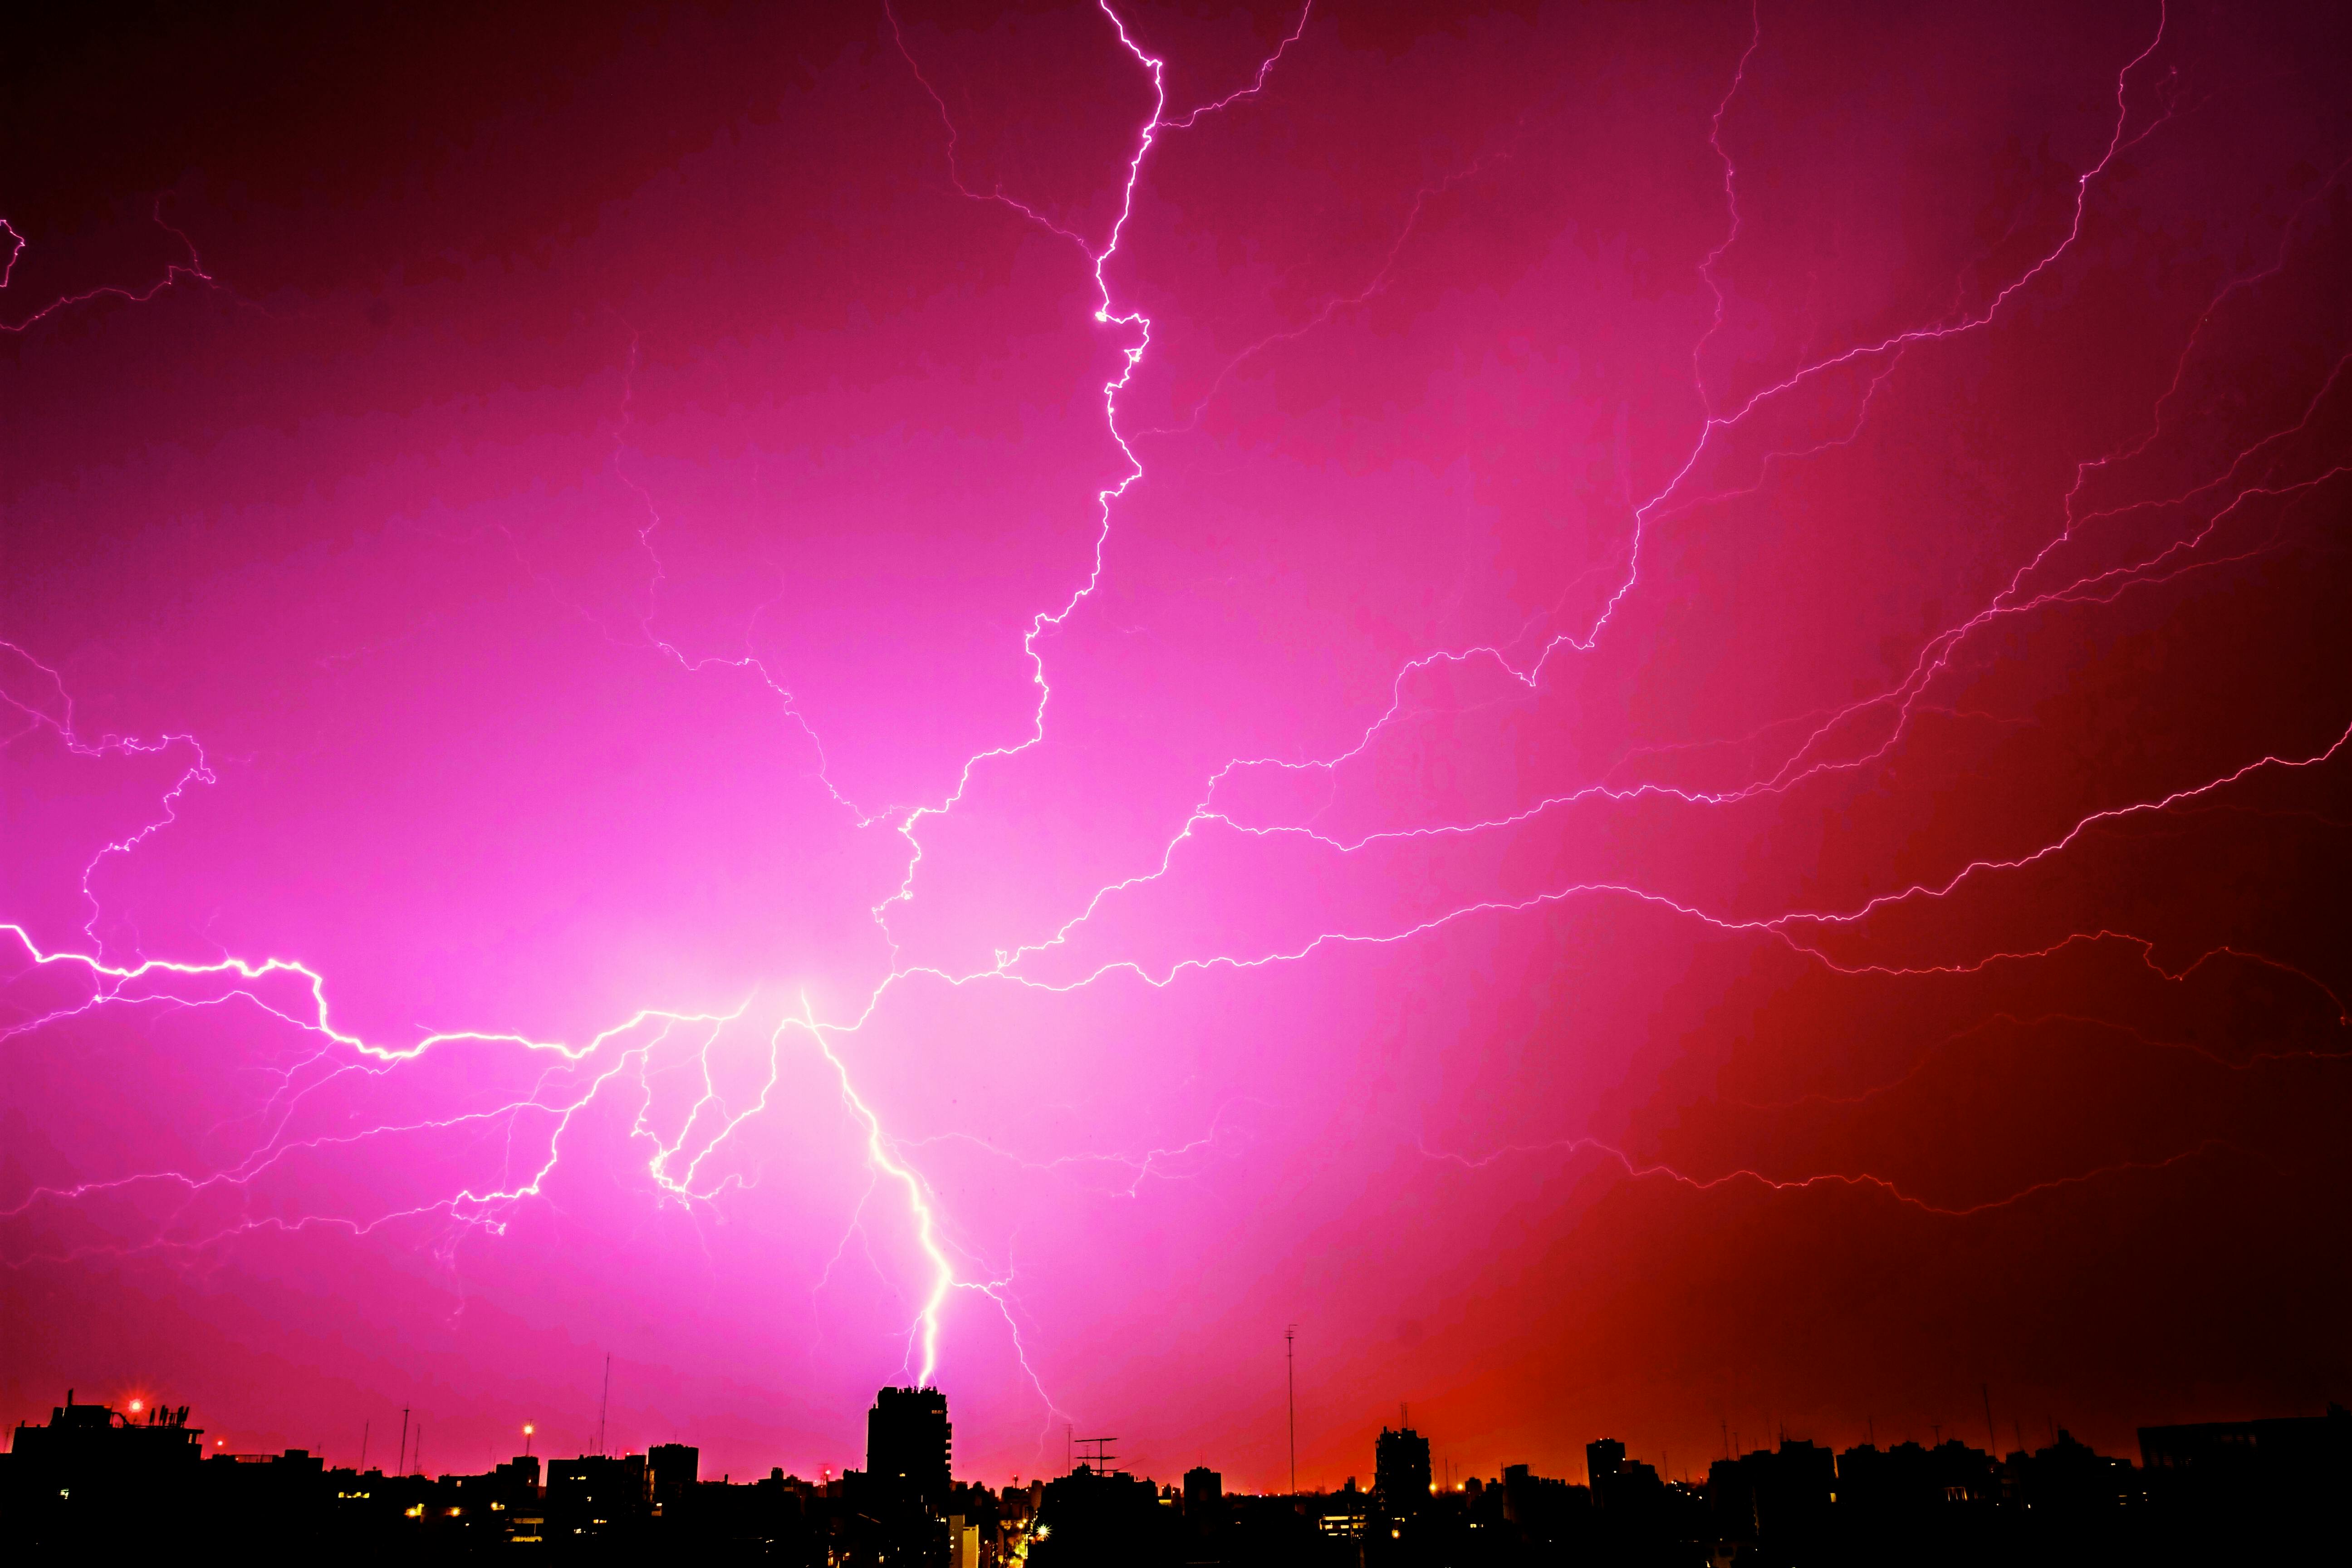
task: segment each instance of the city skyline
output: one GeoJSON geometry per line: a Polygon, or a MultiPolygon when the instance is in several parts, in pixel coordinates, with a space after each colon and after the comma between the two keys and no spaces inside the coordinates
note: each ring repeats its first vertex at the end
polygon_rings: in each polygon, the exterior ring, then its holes
{"type": "MultiPolygon", "coordinates": [[[[1846,1426],[1795,1427],[1766,1418],[1759,1432],[1720,1416],[1718,1447],[1685,1449],[1678,1460],[1671,1445],[1612,1439],[1618,1458],[1650,1466],[1666,1481],[1696,1484],[1715,1461],[1796,1443],[1834,1450],[1912,1445],[1929,1449],[1953,1440],[1995,1457],[2084,1439],[2053,1411],[2032,1416],[2000,1405],[1989,1385],[1978,1388],[1979,1408],[1952,1420],[1912,1424],[1865,1414],[1846,1426]]],[[[1320,1437],[1309,1453],[1328,1452],[1330,1465],[1302,1474],[1298,1495],[1328,1495],[1354,1481],[1369,1493],[1376,1485],[1379,1442],[1354,1435],[1407,1432],[1426,1447],[1432,1490],[1460,1490],[1453,1477],[1497,1476],[1512,1463],[1588,1485],[1593,1437],[1575,1437],[1573,1424],[1559,1422],[1536,1444],[1513,1446],[1488,1434],[1424,1431],[1425,1418],[1405,1418],[1405,1401],[1393,1429],[1385,1413],[1358,1410],[1335,1426],[1345,1436],[1320,1437]]],[[[391,1411],[380,1433],[375,1416],[363,1418],[359,1435],[317,1436],[299,1445],[242,1427],[213,1426],[209,1452],[270,1452],[297,1447],[329,1463],[360,1468],[371,1456],[385,1474],[421,1474],[412,1444],[421,1442],[426,1413],[414,1406],[391,1411]],[[374,1440],[391,1435],[411,1459],[407,1469],[384,1469],[374,1440]]],[[[581,1457],[640,1452],[698,1436],[690,1424],[670,1423],[664,1437],[648,1427],[616,1426],[598,1441],[600,1419],[593,1411],[572,1424],[534,1415],[502,1427],[513,1454],[500,1452],[501,1439],[468,1426],[448,1439],[455,1449],[479,1448],[484,1468],[530,1451],[551,1460],[562,1447],[575,1445],[581,1457]]],[[[1286,1478],[1237,1472],[1208,1452],[1181,1464],[1139,1424],[1130,1421],[1135,1435],[1104,1439],[1119,1445],[1120,1469],[1173,1483],[1194,1466],[1206,1465],[1230,1491],[1286,1496],[1286,1478]],[[1129,1464],[1129,1449],[1151,1458],[1129,1464]]],[[[853,1415],[859,1438],[820,1461],[747,1449],[742,1470],[751,1476],[773,1468],[822,1481],[870,1463],[881,1407],[853,1415]]],[[[1090,1458],[1072,1423],[1059,1433],[1040,1436],[1036,1468],[998,1476],[958,1468],[951,1473],[958,1483],[1004,1486],[1069,1472],[1090,1458]]],[[[81,1405],[118,1407],[135,1420],[176,1408],[146,1384],[129,1384],[110,1395],[78,1387],[81,1405]]],[[[2309,1407],[2236,1412],[2234,1420],[2301,1419],[2326,1413],[2337,1403],[2322,1397],[2309,1407]]],[[[2129,1445],[2105,1438],[2086,1444],[2095,1451],[2126,1451],[2146,1430],[2196,1425],[2147,1418],[2129,1426],[2129,1445]]],[[[12,1428],[52,1405],[0,1412],[0,1426],[12,1428]]],[[[884,1398],[916,1392],[886,1385],[884,1398]]],[[[449,1473],[469,1473],[460,1462],[449,1473]]]]}
{"type": "MultiPolygon", "coordinates": [[[[1471,1468],[1459,1481],[1438,1479],[1454,1465],[1426,1434],[1406,1423],[1401,1411],[1399,1426],[1380,1425],[1368,1466],[1330,1485],[1301,1486],[1296,1496],[1360,1492],[1371,1499],[1463,1491],[1472,1480],[1498,1477],[1507,1470],[1541,1468],[1523,1462],[1490,1466],[1488,1478],[1471,1468]]],[[[947,1406],[938,1389],[885,1386],[865,1415],[866,1445],[858,1466],[819,1465],[809,1479],[823,1483],[856,1469],[887,1486],[904,1485],[904,1469],[884,1474],[884,1467],[921,1453],[924,1441],[906,1423],[926,1405],[940,1426],[932,1440],[942,1468],[948,1464],[947,1406]]],[[[1994,1458],[2079,1441],[2068,1429],[2052,1426],[2042,1443],[2029,1443],[2021,1422],[2013,1424],[2014,1445],[2001,1446],[1989,1426],[1982,1448],[1957,1429],[1948,1436],[1937,1424],[1925,1444],[1907,1433],[1879,1446],[1874,1432],[1855,1444],[1821,1443],[1809,1434],[1777,1431],[1751,1447],[1726,1426],[1726,1452],[1699,1458],[1700,1476],[1718,1459],[1733,1459],[1790,1448],[1854,1449],[1939,1448],[1952,1443],[1994,1458]]],[[[63,1405],[49,1407],[49,1426],[71,1412],[104,1412],[118,1426],[182,1429],[210,1440],[197,1444],[204,1458],[253,1458],[254,1451],[234,1447],[212,1427],[193,1426],[203,1413],[133,1394],[119,1409],[101,1399],[76,1398],[80,1390],[68,1389],[63,1405]]],[[[1600,1437],[1570,1443],[1583,1468],[1570,1484],[1592,1487],[1595,1478],[1632,1467],[1674,1485],[1694,1484],[1690,1470],[1671,1468],[1663,1449],[1656,1465],[1618,1438],[1600,1437]]],[[[330,1468],[424,1479],[474,1471],[424,1467],[421,1424],[404,1408],[394,1466],[368,1465],[364,1439],[351,1466],[340,1466],[331,1448],[320,1446],[289,1447],[286,1451],[321,1460],[330,1468]]],[[[673,1437],[667,1442],[606,1443],[583,1447],[575,1458],[646,1458],[670,1449],[700,1455],[700,1447],[673,1437]]],[[[1228,1485],[1237,1479],[1204,1461],[1178,1477],[1152,1478],[1169,1484],[1203,1474],[1219,1491],[1262,1496],[1292,1495],[1286,1491],[1228,1485]]],[[[1075,1446],[1064,1468],[1030,1477],[1038,1481],[1083,1469],[1150,1476],[1144,1469],[1097,1462],[1106,1453],[1079,1453],[1075,1446]]],[[[522,1451],[487,1463],[485,1467],[531,1458],[534,1440],[544,1441],[536,1422],[516,1426],[522,1451]]],[[[2254,1417],[2219,1426],[2307,1421],[2315,1414],[2336,1415],[2343,1407],[2331,1403],[2325,1412],[2254,1417]]],[[[2137,1427],[2144,1447],[2148,1434],[2196,1433],[2206,1423],[2137,1427]]],[[[944,1485],[928,1490],[919,1480],[905,1495],[928,1507],[944,1496],[944,1485]]],[[[534,1456],[546,1466],[567,1462],[551,1452],[534,1456]]],[[[954,1476],[957,1484],[989,1484],[984,1477],[954,1476]]],[[[12,1431],[44,1424],[21,1420],[8,1424],[12,1431]]],[[[1002,1484],[1015,1490],[1025,1483],[1014,1475],[1002,1484]]],[[[779,1465],[769,1468],[800,1479],[797,1470],[779,1465]]]]}
{"type": "Polygon", "coordinates": [[[507,1552],[519,1543],[591,1561],[651,1550],[716,1551],[824,1568],[1213,1563],[1439,1568],[1439,1564],[1860,1563],[1907,1550],[1925,1561],[2080,1562],[2087,1552],[2156,1562],[2208,1560],[2214,1548],[2287,1548],[2334,1526],[2352,1462],[2352,1411],[2334,1404],[2320,1416],[2140,1428],[2139,1460],[2102,1455],[2061,1429],[2042,1447],[1980,1451],[1960,1439],[1832,1448],[1789,1436],[1712,1461],[1698,1483],[1665,1477],[1612,1437],[1586,1442],[1580,1482],[1513,1463],[1493,1476],[1437,1479],[1431,1445],[1402,1409],[1373,1444],[1371,1483],[1266,1497],[1227,1487],[1217,1469],[1195,1465],[1175,1485],[1116,1465],[1108,1435],[1061,1475],[995,1489],[950,1479],[952,1422],[938,1389],[883,1386],[868,1411],[865,1466],[833,1476],[710,1477],[696,1446],[674,1441],[625,1453],[541,1458],[527,1453],[472,1473],[425,1468],[404,1412],[397,1469],[344,1468],[301,1447],[277,1454],[226,1453],[184,1406],[122,1411],[67,1397],[40,1425],[19,1423],[0,1459],[0,1523],[34,1547],[83,1540],[131,1508],[161,1512],[190,1537],[233,1530],[247,1546],[289,1550],[331,1543],[356,1554],[507,1552]]]}

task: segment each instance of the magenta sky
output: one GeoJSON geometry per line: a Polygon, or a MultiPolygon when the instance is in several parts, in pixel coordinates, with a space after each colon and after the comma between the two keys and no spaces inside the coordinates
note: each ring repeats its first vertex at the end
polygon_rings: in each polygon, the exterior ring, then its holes
{"type": "Polygon", "coordinates": [[[2304,1410],[2352,1391],[2347,1290],[2352,583],[2352,131],[2345,25],[2317,6],[1552,6],[914,5],[895,7],[415,8],[58,22],[5,63],[0,439],[0,1420],[81,1397],[168,1396],[236,1448],[309,1444],[343,1463],[413,1406],[435,1470],[588,1444],[608,1352],[614,1442],[698,1441],[711,1472],[856,1465],[870,1393],[936,1362],[971,1479],[1057,1469],[1066,1420],[1162,1476],[1205,1459],[1244,1489],[1283,1484],[1282,1328],[1297,1323],[1301,1479],[1360,1475],[1399,1399],[1454,1465],[1567,1472],[1603,1432],[1678,1471],[1778,1427],[1832,1443],[1980,1430],[1988,1384],[2004,1446],[2060,1423],[2112,1449],[2140,1422],[2304,1410]]]}

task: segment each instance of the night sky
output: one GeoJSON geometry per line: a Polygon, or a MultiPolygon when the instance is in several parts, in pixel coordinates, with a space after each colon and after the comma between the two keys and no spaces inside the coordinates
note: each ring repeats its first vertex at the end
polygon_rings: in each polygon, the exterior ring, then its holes
{"type": "Polygon", "coordinates": [[[1161,1478],[1206,1460],[1237,1490],[1286,1486],[1283,1330],[1296,1323],[1300,1481],[1361,1477],[1399,1401],[1456,1471],[1566,1474],[1603,1434],[1676,1475],[1782,1431],[1835,1445],[1947,1435],[2041,1446],[2059,1426],[2114,1453],[2145,1423],[2305,1413],[2350,1395],[2352,779],[2352,23],[2327,5],[1263,5],[76,6],[11,20],[0,92],[0,1421],[78,1398],[181,1403],[229,1449],[308,1446],[345,1465],[412,1407],[435,1471],[590,1446],[609,1352],[614,1446],[698,1442],[705,1475],[857,1465],[874,1388],[931,1374],[951,1401],[959,1474],[995,1484],[1062,1468],[1067,1424],[1161,1478]]]}

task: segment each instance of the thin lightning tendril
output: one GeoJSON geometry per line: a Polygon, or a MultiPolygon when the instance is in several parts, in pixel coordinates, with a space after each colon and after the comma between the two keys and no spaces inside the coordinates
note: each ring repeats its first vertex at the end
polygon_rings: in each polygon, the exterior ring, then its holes
{"type": "MultiPolygon", "coordinates": [[[[163,218],[160,199],[152,212],[154,224],[179,241],[187,252],[187,261],[167,263],[161,278],[142,290],[110,284],[59,296],[15,321],[0,321],[0,331],[19,336],[38,323],[66,310],[103,299],[111,299],[132,304],[147,303],[184,279],[192,279],[210,287],[217,286],[189,236],[163,218]]],[[[0,262],[0,290],[8,288],[16,268],[30,243],[5,217],[0,217],[0,234],[5,235],[9,248],[5,262],[0,262]]]]}

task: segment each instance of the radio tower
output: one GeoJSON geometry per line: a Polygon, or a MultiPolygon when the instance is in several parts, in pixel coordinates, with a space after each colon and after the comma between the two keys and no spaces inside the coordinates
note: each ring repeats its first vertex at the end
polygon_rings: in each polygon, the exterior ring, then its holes
{"type": "Polygon", "coordinates": [[[600,1457],[606,1454],[606,1417],[609,1403],[609,1390],[612,1356],[608,1352],[604,1373],[603,1391],[600,1400],[600,1410],[597,1446],[597,1452],[600,1457]]]}
{"type": "Polygon", "coordinates": [[[1295,1500],[1298,1494],[1296,1468],[1295,1342],[1296,1324],[1292,1323],[1286,1326],[1286,1376],[1288,1419],[1288,1438],[1290,1492],[1295,1500]]]}

